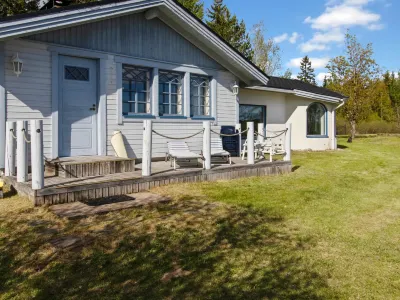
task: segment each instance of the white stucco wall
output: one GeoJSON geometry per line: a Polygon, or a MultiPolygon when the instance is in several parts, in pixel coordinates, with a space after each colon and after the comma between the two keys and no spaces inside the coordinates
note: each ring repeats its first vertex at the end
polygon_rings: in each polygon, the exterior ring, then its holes
{"type": "MultiPolygon", "coordinates": [[[[285,128],[287,124],[292,123],[292,150],[328,150],[332,148],[332,129],[333,123],[332,114],[332,110],[335,106],[328,103],[323,103],[326,107],[328,111],[328,117],[327,128],[328,136],[327,138],[315,137],[307,137],[307,109],[310,104],[317,101],[310,99],[299,97],[291,94],[285,93],[270,92],[245,89],[241,89],[240,94],[240,104],[266,105],[267,109],[267,130],[273,131],[277,130],[281,130],[285,128]]],[[[270,136],[274,134],[268,132],[267,135],[270,136]]]]}

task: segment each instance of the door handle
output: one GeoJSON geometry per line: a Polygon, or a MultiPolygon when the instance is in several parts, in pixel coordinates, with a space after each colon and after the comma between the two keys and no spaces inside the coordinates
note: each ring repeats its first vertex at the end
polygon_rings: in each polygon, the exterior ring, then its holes
{"type": "Polygon", "coordinates": [[[88,110],[95,111],[96,111],[96,104],[92,104],[94,105],[88,110]]]}

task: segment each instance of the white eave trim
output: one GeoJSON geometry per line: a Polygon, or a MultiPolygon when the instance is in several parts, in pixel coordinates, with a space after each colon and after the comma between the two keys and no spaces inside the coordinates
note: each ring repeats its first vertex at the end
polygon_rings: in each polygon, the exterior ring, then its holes
{"type": "Polygon", "coordinates": [[[167,9],[206,39],[222,53],[227,56],[227,61],[232,60],[231,64],[244,69],[250,75],[263,84],[267,84],[269,79],[265,74],[260,71],[223,41],[203,24],[189,14],[172,0],[133,0],[124,2],[107,4],[79,9],[68,10],[46,15],[48,14],[41,15],[27,19],[21,19],[0,23],[0,41],[24,36],[42,32],[50,29],[53,30],[74,26],[88,22],[92,22],[132,13],[158,7],[160,9],[164,8],[167,9]]]}
{"type": "Polygon", "coordinates": [[[317,94],[299,90],[291,90],[275,88],[266,87],[258,86],[253,86],[251,87],[246,87],[246,89],[273,92],[292,94],[296,96],[322,101],[322,102],[339,103],[346,101],[346,98],[339,98],[328,96],[317,94]]]}

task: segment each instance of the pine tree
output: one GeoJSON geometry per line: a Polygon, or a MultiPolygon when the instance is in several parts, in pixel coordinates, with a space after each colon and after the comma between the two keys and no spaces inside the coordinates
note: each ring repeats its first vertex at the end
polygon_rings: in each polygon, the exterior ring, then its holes
{"type": "Polygon", "coordinates": [[[316,85],[314,69],[313,70],[311,62],[308,56],[306,56],[302,59],[300,67],[300,72],[297,76],[297,79],[302,80],[300,81],[306,82],[311,84],[316,85]]]}
{"type": "Polygon", "coordinates": [[[245,56],[247,58],[251,60],[253,56],[253,52],[250,37],[246,30],[246,26],[243,20],[239,22],[236,15],[232,15],[227,7],[222,0],[214,0],[214,3],[208,11],[207,17],[208,17],[207,25],[218,34],[226,41],[245,56]]]}
{"type": "Polygon", "coordinates": [[[180,3],[195,15],[200,19],[203,20],[204,16],[204,3],[198,0],[178,0],[179,4],[180,3]]]}
{"type": "Polygon", "coordinates": [[[23,0],[1,0],[0,3],[0,17],[5,17],[18,14],[26,13],[38,10],[39,0],[33,0],[29,1],[23,0]]]}

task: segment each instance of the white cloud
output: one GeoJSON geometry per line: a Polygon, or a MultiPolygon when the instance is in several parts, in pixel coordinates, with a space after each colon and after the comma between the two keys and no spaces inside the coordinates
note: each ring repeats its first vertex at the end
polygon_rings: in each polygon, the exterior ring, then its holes
{"type": "MultiPolygon", "coordinates": [[[[310,59],[312,66],[314,69],[318,69],[325,68],[328,63],[330,59],[329,57],[325,57],[321,58],[310,57],[309,59],[310,59]]],[[[291,59],[287,65],[289,67],[300,67],[301,61],[303,58],[304,57],[301,57],[297,58],[291,59]]]]}
{"type": "Polygon", "coordinates": [[[337,6],[327,7],[324,13],[319,16],[315,18],[308,17],[305,19],[305,23],[309,23],[313,29],[322,30],[329,30],[333,28],[347,27],[356,26],[368,26],[375,23],[380,21],[381,15],[373,13],[366,10],[361,6],[354,6],[346,4],[342,4],[337,6]]]}
{"type": "Polygon", "coordinates": [[[295,44],[300,37],[301,39],[301,35],[299,33],[295,32],[294,32],[289,36],[288,32],[281,35],[274,37],[273,39],[275,43],[281,43],[287,40],[292,44],[295,44]]]}
{"type": "Polygon", "coordinates": [[[380,23],[382,18],[379,14],[372,12],[366,8],[368,4],[377,0],[328,0],[325,5],[326,5],[325,11],[320,15],[314,18],[310,16],[305,19],[304,23],[310,24],[312,28],[316,31],[311,39],[303,43],[299,46],[300,50],[305,53],[315,51],[321,51],[330,49],[330,44],[339,44],[343,43],[346,29],[355,26],[360,26],[368,29],[369,30],[380,30],[384,28],[384,25],[380,23]]]}
{"type": "Polygon", "coordinates": [[[283,34],[275,37],[273,39],[275,43],[280,43],[288,39],[288,34],[286,33],[283,34]]]}
{"type": "Polygon", "coordinates": [[[368,29],[374,31],[380,30],[384,28],[384,26],[385,25],[381,24],[377,23],[379,24],[372,24],[368,26],[368,29]]]}
{"type": "Polygon", "coordinates": [[[293,32],[290,38],[289,37],[289,41],[291,44],[295,44],[300,37],[301,37],[300,34],[296,33],[298,32],[293,32]]]}
{"type": "Polygon", "coordinates": [[[340,43],[344,41],[344,34],[341,30],[336,28],[326,32],[318,32],[314,33],[314,36],[308,41],[300,45],[300,50],[305,53],[314,51],[318,51],[327,50],[331,47],[328,46],[329,43],[340,43]]]}
{"type": "Polygon", "coordinates": [[[306,53],[310,52],[315,51],[329,50],[330,48],[329,46],[322,44],[318,43],[314,43],[309,41],[308,42],[302,43],[299,47],[302,52],[306,53]]]}
{"type": "Polygon", "coordinates": [[[319,83],[322,83],[325,77],[328,78],[332,77],[331,76],[330,73],[323,72],[319,72],[321,73],[318,73],[316,77],[316,81],[319,83]]]}

